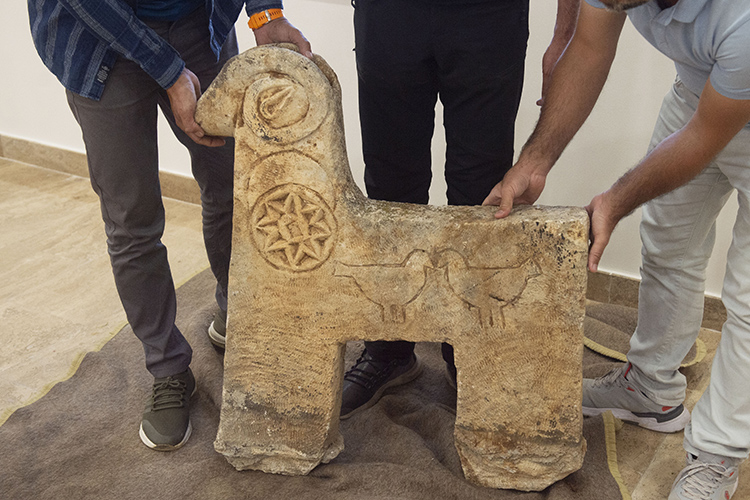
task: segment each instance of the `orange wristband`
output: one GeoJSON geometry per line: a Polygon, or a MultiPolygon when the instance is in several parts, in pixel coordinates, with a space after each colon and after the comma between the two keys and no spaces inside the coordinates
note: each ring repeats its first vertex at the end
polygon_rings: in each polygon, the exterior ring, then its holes
{"type": "Polygon", "coordinates": [[[283,14],[282,9],[269,9],[253,14],[248,21],[248,25],[253,31],[263,26],[269,22],[276,19],[284,17],[283,14]]]}

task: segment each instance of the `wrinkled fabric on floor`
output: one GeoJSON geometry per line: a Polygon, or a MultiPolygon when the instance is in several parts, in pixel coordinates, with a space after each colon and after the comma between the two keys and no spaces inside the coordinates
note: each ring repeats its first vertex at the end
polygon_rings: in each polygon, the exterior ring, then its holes
{"type": "MultiPolygon", "coordinates": [[[[0,429],[0,497],[17,500],[110,498],[120,500],[155,498],[162,500],[205,499],[243,499],[348,500],[403,499],[407,500],[484,499],[560,500],[575,499],[619,500],[623,497],[607,466],[603,420],[586,418],[583,431],[589,445],[583,469],[541,492],[526,493],[477,487],[465,480],[453,442],[455,393],[446,382],[439,344],[418,344],[416,353],[425,361],[425,372],[413,383],[389,390],[376,406],[340,423],[346,449],[329,464],[320,465],[307,476],[295,477],[236,470],[212,448],[219,420],[223,358],[212,347],[205,333],[214,313],[212,276],[206,270],[178,289],[178,325],[194,348],[193,370],[198,384],[192,412],[194,432],[186,446],[168,454],[147,449],[138,438],[140,417],[152,380],[144,368],[142,347],[127,326],[100,350],[87,354],[75,376],[55,386],[46,396],[29,406],[16,411],[0,429]]],[[[605,372],[615,362],[587,351],[584,362],[586,376],[605,372]]],[[[622,331],[630,335],[634,312],[615,311],[614,317],[622,316],[622,331]]],[[[351,344],[346,357],[350,365],[359,354],[360,345],[351,344]]],[[[606,322],[587,322],[587,328],[598,328],[606,322]]]]}

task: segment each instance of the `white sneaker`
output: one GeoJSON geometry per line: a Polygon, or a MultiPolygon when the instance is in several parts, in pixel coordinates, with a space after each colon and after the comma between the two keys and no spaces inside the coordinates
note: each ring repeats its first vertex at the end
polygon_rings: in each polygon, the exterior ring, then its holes
{"type": "Polygon", "coordinates": [[[687,457],[687,465],[680,473],[673,484],[668,500],[729,500],[736,491],[738,483],[738,467],[741,460],[700,452],[697,458],[688,452],[687,457]]]}
{"type": "Polygon", "coordinates": [[[627,378],[633,365],[628,363],[613,370],[599,379],[583,379],[583,401],[582,408],[584,416],[596,416],[609,411],[617,418],[654,431],[669,433],[681,431],[686,426],[690,419],[690,412],[681,404],[675,407],[661,405],[651,400],[637,384],[627,378]]]}

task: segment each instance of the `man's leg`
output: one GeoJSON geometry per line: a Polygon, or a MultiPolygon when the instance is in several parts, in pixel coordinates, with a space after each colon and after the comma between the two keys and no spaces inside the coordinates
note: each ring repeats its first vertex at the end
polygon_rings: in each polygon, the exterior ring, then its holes
{"type": "Polygon", "coordinates": [[[446,6],[442,9],[435,44],[440,77],[439,90],[444,109],[444,123],[447,143],[445,173],[448,188],[447,195],[449,205],[480,205],[496,183],[500,181],[513,164],[515,122],[521,98],[528,33],[528,0],[510,0],[501,2],[490,1],[466,6],[446,6]]]}
{"type": "MultiPolygon", "coordinates": [[[[713,361],[709,386],[694,408],[691,421],[685,429],[684,446],[687,451],[686,466],[674,482],[669,500],[681,500],[693,498],[692,493],[699,489],[709,498],[730,499],[737,487],[739,467],[750,451],[750,396],[747,390],[747,381],[750,376],[750,280],[750,256],[746,253],[750,240],[750,153],[750,133],[743,131],[738,150],[744,150],[744,157],[732,158],[741,161],[741,166],[736,165],[722,167],[738,189],[740,206],[734,228],[734,235],[729,252],[722,296],[727,310],[727,320],[723,326],[720,344],[713,361]],[[732,176],[731,170],[740,175],[732,176]]],[[[723,163],[721,154],[717,161],[723,163]]]]}
{"type": "Polygon", "coordinates": [[[727,310],[727,320],[723,326],[720,344],[713,362],[709,387],[698,402],[693,412],[692,420],[685,433],[685,448],[696,456],[699,451],[744,460],[750,451],[750,393],[747,389],[747,382],[750,378],[750,255],[747,250],[750,246],[750,130],[744,128],[714,161],[736,189],[738,193],[739,208],[734,226],[732,242],[727,257],[727,264],[722,293],[722,298],[727,310]]]}
{"type": "MultiPolygon", "coordinates": [[[[405,3],[392,0],[357,0],[354,18],[360,117],[365,167],[365,182],[368,195],[371,199],[427,204],[431,177],[431,143],[434,126],[434,107],[437,100],[437,84],[429,44],[430,35],[427,20],[429,5],[421,2],[405,3]],[[423,19],[424,23],[413,23],[412,19],[423,19]]],[[[414,342],[367,342],[367,351],[374,356],[384,359],[412,357],[414,342]]]]}
{"type": "Polygon", "coordinates": [[[723,169],[738,189],[740,206],[734,228],[734,236],[729,252],[722,296],[727,310],[727,320],[723,326],[720,344],[713,361],[709,386],[694,408],[691,421],[685,429],[684,446],[687,451],[686,466],[675,480],[669,500],[680,500],[692,498],[691,493],[699,489],[711,493],[710,498],[730,499],[737,489],[739,468],[750,452],[750,397],[746,387],[750,371],[750,260],[747,251],[750,240],[750,154],[750,133],[743,131],[741,139],[727,147],[745,151],[743,157],[735,156],[732,160],[740,160],[740,164],[728,165],[719,158],[723,169]]]}
{"type": "Polygon", "coordinates": [[[365,182],[369,198],[373,199],[427,204],[431,179],[431,142],[434,126],[434,108],[437,98],[436,68],[431,53],[429,17],[430,3],[389,0],[357,0],[354,19],[360,118],[365,166],[365,182]]]}
{"type": "Polygon", "coordinates": [[[93,101],[68,92],[69,104],[82,130],[87,153],[91,183],[99,197],[116,286],[131,327],[143,345],[147,368],[155,378],[151,397],[144,413],[139,434],[145,445],[158,450],[171,450],[181,447],[190,436],[189,399],[195,389],[195,381],[189,367],[193,351],[174,323],[176,311],[175,291],[165,248],[161,241],[164,225],[164,213],[158,176],[156,133],[156,112],[158,88],[155,82],[131,61],[119,59],[111,72],[101,101],[93,101]]]}
{"type": "MultiPolygon", "coordinates": [[[[227,137],[225,146],[212,148],[196,144],[175,123],[166,92],[161,89],[158,102],[176,137],[190,152],[193,175],[200,187],[203,218],[203,229],[204,241],[212,271],[217,281],[215,297],[220,310],[212,323],[209,335],[212,342],[223,349],[225,341],[228,271],[231,253],[233,192],[234,140],[227,137]]],[[[218,60],[210,47],[205,27],[208,23],[204,9],[199,9],[188,17],[175,23],[167,30],[159,29],[159,25],[155,26],[157,32],[179,51],[188,68],[199,78],[201,90],[205,91],[218,74],[226,62],[238,52],[235,31],[230,32],[218,60]]]]}
{"type": "MultiPolygon", "coordinates": [[[[528,0],[511,0],[500,2],[491,1],[469,5],[443,6],[438,10],[435,46],[439,75],[439,95],[444,107],[444,125],[447,143],[445,169],[448,205],[480,205],[493,187],[501,180],[513,164],[515,123],[523,85],[525,59],[528,36],[528,0]]],[[[443,344],[442,350],[455,386],[456,372],[452,345],[443,344]]]]}
{"type": "Polygon", "coordinates": [[[186,371],[193,351],[174,323],[176,309],[175,292],[165,246],[161,242],[165,219],[158,176],[156,122],[158,85],[133,62],[120,58],[111,72],[101,101],[93,101],[68,92],[69,104],[83,132],[92,187],[99,196],[115,283],[129,322],[134,332],[143,344],[147,368],[154,377],[163,377],[186,371]]]}
{"type": "MultiPolygon", "coordinates": [[[[732,186],[714,161],[698,176],[687,184],[644,205],[640,236],[643,243],[638,325],[632,338],[628,359],[630,364],[597,381],[584,381],[584,414],[592,415],[611,409],[619,417],[650,429],[665,432],[680,431],[687,423],[690,415],[682,405],[685,395],[686,379],[677,369],[699,335],[704,297],[705,270],[714,244],[716,218],[730,195],[732,186]]],[[[686,123],[694,113],[698,97],[689,93],[678,81],[664,101],[651,144],[652,148],[686,123]]]]}
{"type": "MultiPolygon", "coordinates": [[[[388,0],[357,0],[354,17],[360,117],[365,167],[365,184],[370,199],[427,204],[431,179],[431,143],[434,126],[434,108],[437,98],[437,83],[430,48],[429,3],[388,0]]],[[[408,382],[420,374],[421,368],[414,355],[414,342],[366,342],[363,355],[345,377],[341,417],[346,418],[375,404],[386,388],[408,382]]]]}
{"type": "MultiPolygon", "coordinates": [[[[639,294],[639,322],[631,342],[628,358],[633,365],[634,380],[641,383],[649,396],[666,405],[681,403],[685,396],[686,378],[677,370],[698,336],[702,319],[705,285],[705,272],[715,239],[715,220],[731,193],[733,187],[714,161],[701,174],[686,185],[656,199],[644,206],[641,233],[643,248],[642,278],[639,294]]],[[[651,144],[652,148],[688,122],[697,104],[697,97],[688,91],[681,82],[676,82],[674,88],[665,99],[651,144]]]]}
{"type": "Polygon", "coordinates": [[[691,497],[690,491],[700,488],[713,494],[712,498],[730,498],[736,490],[740,463],[747,458],[750,451],[750,397],[746,385],[750,375],[750,256],[747,251],[750,246],[750,130],[744,129],[734,138],[713,162],[738,192],[739,208],[734,226],[732,242],[728,254],[722,296],[727,312],[727,319],[723,327],[720,344],[713,361],[709,386],[694,408],[691,421],[685,430],[684,446],[687,451],[686,459],[687,465],[674,482],[669,500],[680,500],[691,497]]]}

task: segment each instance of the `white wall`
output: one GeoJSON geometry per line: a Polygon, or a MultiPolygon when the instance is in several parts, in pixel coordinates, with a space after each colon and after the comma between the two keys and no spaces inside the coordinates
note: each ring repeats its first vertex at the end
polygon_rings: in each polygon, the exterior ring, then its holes
{"type": "MultiPolygon", "coordinates": [[[[673,65],[641,39],[629,23],[625,29],[613,70],[596,109],[551,174],[540,203],[556,205],[584,205],[596,194],[604,190],[620,175],[636,163],[645,153],[660,104],[674,77],[673,65]]],[[[0,134],[83,152],[80,132],[67,106],[63,89],[42,64],[34,50],[29,31],[25,1],[4,2],[0,10],[0,68],[4,69],[0,96],[0,134]]],[[[358,124],[351,0],[286,0],[286,16],[306,34],[316,52],[323,55],[337,73],[342,85],[348,151],[355,180],[362,186],[363,169],[358,124]]],[[[541,84],[541,57],[551,36],[557,2],[550,0],[531,0],[531,34],[527,58],[526,83],[517,125],[517,151],[531,131],[539,114],[535,104],[541,84]]],[[[633,277],[639,277],[640,249],[637,223],[640,217],[637,213],[622,222],[616,231],[601,264],[601,270],[633,277]]],[[[719,218],[716,249],[708,271],[707,291],[715,296],[720,293],[726,255],[737,205],[734,198],[719,218]]],[[[169,132],[163,120],[160,144],[162,170],[190,176],[188,156],[169,132]]],[[[443,130],[437,123],[433,150],[435,172],[431,195],[432,203],[445,204],[445,185],[440,167],[445,155],[443,130]]],[[[243,16],[237,23],[241,50],[253,47],[254,40],[243,16]]]]}

